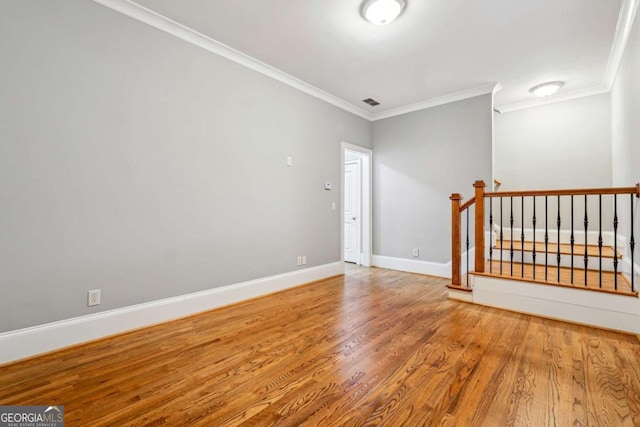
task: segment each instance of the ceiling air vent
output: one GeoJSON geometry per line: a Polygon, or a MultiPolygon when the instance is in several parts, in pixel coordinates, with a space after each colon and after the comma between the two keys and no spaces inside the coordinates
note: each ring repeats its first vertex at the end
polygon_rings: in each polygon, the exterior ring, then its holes
{"type": "Polygon", "coordinates": [[[371,106],[376,106],[380,104],[380,103],[371,98],[368,98],[363,100],[363,102],[364,102],[371,106]]]}

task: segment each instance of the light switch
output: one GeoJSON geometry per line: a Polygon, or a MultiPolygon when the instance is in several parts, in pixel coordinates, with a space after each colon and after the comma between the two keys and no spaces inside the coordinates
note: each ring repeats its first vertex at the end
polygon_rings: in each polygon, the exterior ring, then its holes
{"type": "Polygon", "coordinates": [[[327,181],[326,183],[325,181],[324,188],[325,190],[329,190],[330,191],[332,187],[332,186],[331,182],[327,181]]]}
{"type": "Polygon", "coordinates": [[[292,167],[292,158],[291,156],[287,156],[286,160],[286,164],[288,167],[292,167]]]}

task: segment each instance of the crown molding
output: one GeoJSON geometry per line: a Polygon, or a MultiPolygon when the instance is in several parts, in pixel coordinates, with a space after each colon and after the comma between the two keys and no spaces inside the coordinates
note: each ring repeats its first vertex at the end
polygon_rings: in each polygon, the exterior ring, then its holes
{"type": "MultiPolygon", "coordinates": [[[[491,84],[458,92],[397,108],[376,113],[370,113],[344,100],[226,45],[173,20],[144,7],[131,0],[92,0],[95,2],[124,15],[234,62],[360,117],[371,121],[375,121],[482,95],[497,92],[499,84],[491,84]]],[[[623,0],[620,11],[617,26],[602,85],[568,92],[547,98],[542,98],[496,107],[497,112],[504,113],[610,92],[620,65],[640,0],[623,0]]]]}
{"type": "Polygon", "coordinates": [[[95,2],[124,15],[197,46],[280,82],[365,119],[372,120],[373,115],[341,99],[267,64],[215,40],[184,25],[144,7],[130,0],[92,0],[95,2]]]}
{"type": "Polygon", "coordinates": [[[527,101],[506,105],[495,108],[501,113],[505,113],[579,98],[589,96],[611,92],[614,83],[616,75],[622,61],[624,53],[638,8],[639,0],[623,0],[620,11],[612,45],[604,75],[602,84],[588,88],[571,91],[545,98],[538,98],[527,101]]]}
{"type": "Polygon", "coordinates": [[[372,121],[384,119],[412,112],[458,101],[478,96],[492,93],[496,87],[496,82],[491,84],[482,86],[454,93],[405,106],[381,112],[373,115],[372,121]]]}
{"type": "Polygon", "coordinates": [[[600,85],[584,89],[576,90],[556,95],[546,98],[537,98],[527,101],[507,105],[494,108],[500,113],[507,113],[520,110],[556,103],[570,100],[584,97],[606,93],[610,92],[610,88],[600,85]]]}
{"type": "Polygon", "coordinates": [[[617,72],[622,61],[624,53],[637,11],[639,0],[624,0],[620,10],[617,26],[603,82],[604,86],[611,90],[613,86],[617,72]]]}

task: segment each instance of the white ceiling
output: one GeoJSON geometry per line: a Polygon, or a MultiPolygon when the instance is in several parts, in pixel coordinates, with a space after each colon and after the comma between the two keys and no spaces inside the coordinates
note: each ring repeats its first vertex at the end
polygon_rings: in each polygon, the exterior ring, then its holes
{"type": "MultiPolygon", "coordinates": [[[[372,119],[385,117],[432,104],[489,92],[497,82],[502,88],[495,96],[495,108],[505,111],[539,102],[528,91],[530,87],[545,81],[562,80],[566,82],[557,99],[606,91],[607,80],[615,71],[626,37],[637,0],[408,0],[404,14],[392,24],[380,27],[369,24],[360,16],[361,0],[135,0],[138,4],[203,35],[249,56],[282,72],[305,83],[308,87],[319,89],[357,113],[372,119]],[[370,97],[382,103],[374,108],[361,101],[370,97]]],[[[118,3],[117,0],[95,0],[104,3],[118,3]]]]}

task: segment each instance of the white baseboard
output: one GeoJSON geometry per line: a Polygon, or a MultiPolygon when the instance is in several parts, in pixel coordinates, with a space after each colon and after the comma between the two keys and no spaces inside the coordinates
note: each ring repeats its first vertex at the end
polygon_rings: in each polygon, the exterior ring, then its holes
{"type": "MultiPolygon", "coordinates": [[[[422,274],[446,278],[452,278],[452,262],[440,263],[419,260],[378,255],[373,254],[372,257],[372,265],[382,268],[413,273],[422,274]]],[[[461,274],[466,274],[467,270],[467,252],[461,253],[461,274]]],[[[474,271],[475,246],[469,249],[469,270],[474,271]]],[[[488,259],[488,244],[491,233],[485,232],[485,258],[488,259]]]]}
{"type": "Polygon", "coordinates": [[[327,264],[249,281],[184,295],[102,312],[7,332],[0,334],[0,364],[7,363],[39,354],[139,328],[172,320],[249,299],[269,294],[310,282],[323,279],[344,273],[344,262],[335,262],[327,264]]]}
{"type": "Polygon", "coordinates": [[[451,278],[451,262],[445,263],[438,263],[416,260],[378,255],[373,254],[372,259],[373,265],[382,268],[407,272],[429,275],[448,278],[451,278]]]}

